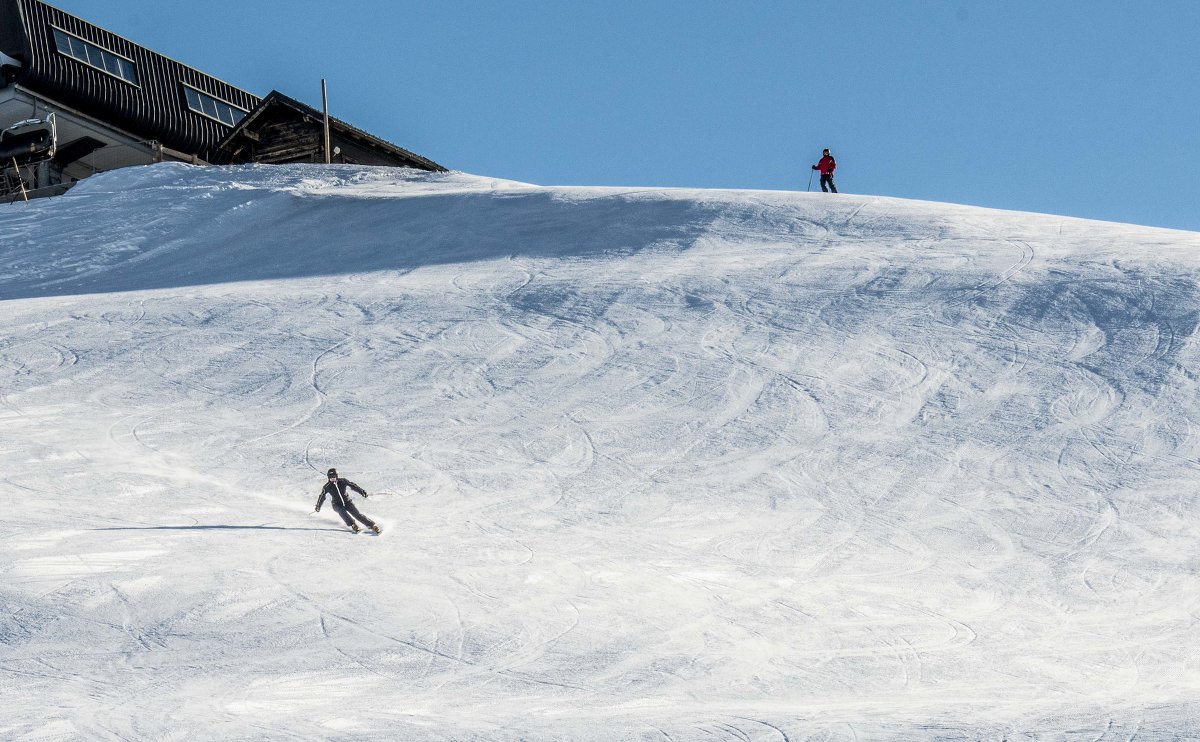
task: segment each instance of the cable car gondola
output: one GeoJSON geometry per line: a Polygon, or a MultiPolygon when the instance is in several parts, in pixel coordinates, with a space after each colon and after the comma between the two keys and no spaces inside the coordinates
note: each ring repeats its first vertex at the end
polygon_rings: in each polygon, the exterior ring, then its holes
{"type": "Polygon", "coordinates": [[[0,132],[0,166],[12,165],[14,162],[18,166],[31,164],[54,158],[57,147],[57,135],[54,114],[50,113],[45,119],[29,119],[16,123],[0,132]]]}

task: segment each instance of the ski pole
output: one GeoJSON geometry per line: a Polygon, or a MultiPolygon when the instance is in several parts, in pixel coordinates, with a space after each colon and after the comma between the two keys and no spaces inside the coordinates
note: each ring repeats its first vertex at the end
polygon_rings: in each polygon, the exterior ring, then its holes
{"type": "Polygon", "coordinates": [[[811,188],[813,173],[814,171],[810,170],[810,177],[808,183],[807,191],[811,192],[811,188]]]}

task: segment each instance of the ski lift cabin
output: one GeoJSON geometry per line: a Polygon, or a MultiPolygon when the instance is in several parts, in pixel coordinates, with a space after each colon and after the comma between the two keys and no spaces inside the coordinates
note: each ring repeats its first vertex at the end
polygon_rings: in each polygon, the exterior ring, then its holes
{"type": "Polygon", "coordinates": [[[16,123],[0,132],[0,163],[11,163],[15,166],[26,165],[53,158],[56,151],[56,138],[54,115],[50,114],[46,119],[30,119],[16,123]]]}
{"type": "Polygon", "coordinates": [[[36,171],[29,166],[52,159],[56,153],[57,140],[54,114],[49,114],[46,119],[30,119],[18,122],[0,132],[0,188],[4,194],[20,190],[22,197],[28,198],[28,191],[36,182],[36,171]],[[28,186],[24,166],[28,168],[28,186]]]}
{"type": "MultiPolygon", "coordinates": [[[[165,56],[39,0],[0,0],[0,132],[0,154],[12,153],[0,160],[0,176],[18,176],[31,196],[58,194],[91,174],[127,166],[179,160],[193,164],[314,160],[313,155],[281,159],[263,155],[292,147],[311,119],[311,109],[281,94],[262,98],[165,56]],[[285,119],[294,109],[305,109],[299,129],[285,119]],[[255,125],[238,127],[248,117],[255,125]]],[[[370,157],[350,158],[365,164],[384,164],[444,171],[442,166],[337,121],[333,135],[343,137],[342,151],[358,153],[356,148],[369,143],[370,157]]]]}

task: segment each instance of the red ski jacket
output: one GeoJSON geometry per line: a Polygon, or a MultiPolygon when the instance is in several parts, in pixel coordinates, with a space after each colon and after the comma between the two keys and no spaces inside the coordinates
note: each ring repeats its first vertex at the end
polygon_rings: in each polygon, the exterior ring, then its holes
{"type": "Polygon", "coordinates": [[[833,173],[836,168],[836,160],[830,155],[826,155],[821,158],[817,165],[818,169],[822,175],[829,175],[833,173]]]}

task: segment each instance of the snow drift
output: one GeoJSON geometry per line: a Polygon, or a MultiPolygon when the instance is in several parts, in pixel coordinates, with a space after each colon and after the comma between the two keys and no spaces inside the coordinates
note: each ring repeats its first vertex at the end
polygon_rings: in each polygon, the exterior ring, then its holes
{"type": "Polygon", "coordinates": [[[669,739],[904,739],[1000,737],[1025,733],[1093,739],[1200,735],[1199,404],[1200,234],[855,195],[643,189],[547,188],[469,176],[344,167],[196,168],[166,164],[96,176],[61,198],[0,208],[0,473],[7,493],[0,545],[0,735],[6,738],[669,739]],[[372,493],[359,507],[384,525],[384,536],[353,535],[313,502],[331,465],[372,493]]]}

